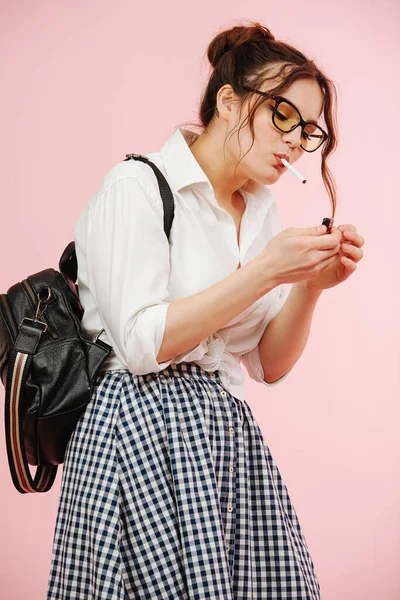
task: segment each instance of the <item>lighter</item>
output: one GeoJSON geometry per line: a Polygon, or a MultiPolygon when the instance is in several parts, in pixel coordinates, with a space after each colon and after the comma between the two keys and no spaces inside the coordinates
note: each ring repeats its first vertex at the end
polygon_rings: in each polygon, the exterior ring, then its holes
{"type": "Polygon", "coordinates": [[[327,227],[327,231],[326,234],[330,234],[331,233],[331,229],[333,225],[334,219],[332,218],[324,218],[322,222],[322,225],[324,225],[327,227]]]}

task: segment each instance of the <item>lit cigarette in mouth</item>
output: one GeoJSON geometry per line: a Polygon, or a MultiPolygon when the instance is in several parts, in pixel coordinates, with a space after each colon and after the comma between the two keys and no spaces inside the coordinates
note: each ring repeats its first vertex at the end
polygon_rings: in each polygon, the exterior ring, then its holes
{"type": "Polygon", "coordinates": [[[306,183],[306,181],[302,175],[286,160],[287,159],[282,158],[280,160],[302,183],[306,183]]]}

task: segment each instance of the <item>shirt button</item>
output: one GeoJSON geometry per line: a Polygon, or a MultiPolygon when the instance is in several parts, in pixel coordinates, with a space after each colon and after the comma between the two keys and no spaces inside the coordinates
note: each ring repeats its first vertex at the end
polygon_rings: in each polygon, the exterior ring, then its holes
{"type": "Polygon", "coordinates": [[[230,466],[229,470],[232,474],[234,471],[234,470],[233,466],[230,466]]]}
{"type": "Polygon", "coordinates": [[[210,376],[211,378],[215,378],[216,376],[214,372],[210,372],[210,376]]]}
{"type": "Polygon", "coordinates": [[[224,390],[221,391],[221,396],[224,397],[227,395],[227,392],[224,390]]]}
{"type": "Polygon", "coordinates": [[[231,504],[228,504],[227,508],[228,512],[232,512],[233,510],[233,508],[231,504]]]}
{"type": "Polygon", "coordinates": [[[234,428],[232,427],[229,428],[230,435],[233,435],[234,433],[234,428]]]}
{"type": "Polygon", "coordinates": [[[227,552],[229,552],[230,548],[230,546],[231,545],[227,544],[226,547],[227,552]]]}

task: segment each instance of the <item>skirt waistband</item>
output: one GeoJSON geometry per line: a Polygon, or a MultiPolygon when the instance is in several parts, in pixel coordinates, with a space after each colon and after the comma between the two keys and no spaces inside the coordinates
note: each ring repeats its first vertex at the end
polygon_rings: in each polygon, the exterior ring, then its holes
{"type": "Polygon", "coordinates": [[[153,379],[159,377],[163,378],[166,377],[189,377],[198,379],[202,379],[206,378],[212,381],[216,381],[221,382],[221,378],[218,370],[214,371],[206,371],[196,363],[192,362],[183,362],[176,364],[171,364],[164,369],[158,372],[153,372],[148,374],[140,375],[133,374],[127,369],[120,369],[100,371],[99,375],[103,375],[114,372],[128,373],[133,377],[140,379],[141,378],[147,380],[153,379]]]}

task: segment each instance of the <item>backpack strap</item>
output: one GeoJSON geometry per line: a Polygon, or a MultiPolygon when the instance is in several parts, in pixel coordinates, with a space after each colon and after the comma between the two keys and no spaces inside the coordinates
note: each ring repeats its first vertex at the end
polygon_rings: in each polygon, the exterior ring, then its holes
{"type": "Polygon", "coordinates": [[[138,154],[127,154],[125,161],[132,159],[141,161],[149,165],[152,169],[157,179],[161,196],[162,198],[164,209],[164,230],[169,240],[172,223],[174,216],[174,201],[172,192],[166,178],[157,166],[145,156],[138,154]]]}
{"type": "Polygon", "coordinates": [[[21,323],[18,335],[11,350],[8,363],[6,386],[5,417],[5,433],[8,459],[11,475],[15,488],[22,494],[36,492],[46,492],[52,487],[57,473],[58,465],[38,465],[33,478],[29,468],[24,442],[24,431],[23,426],[24,418],[23,393],[33,357],[39,345],[44,323],[30,319],[24,318],[21,323]]]}

